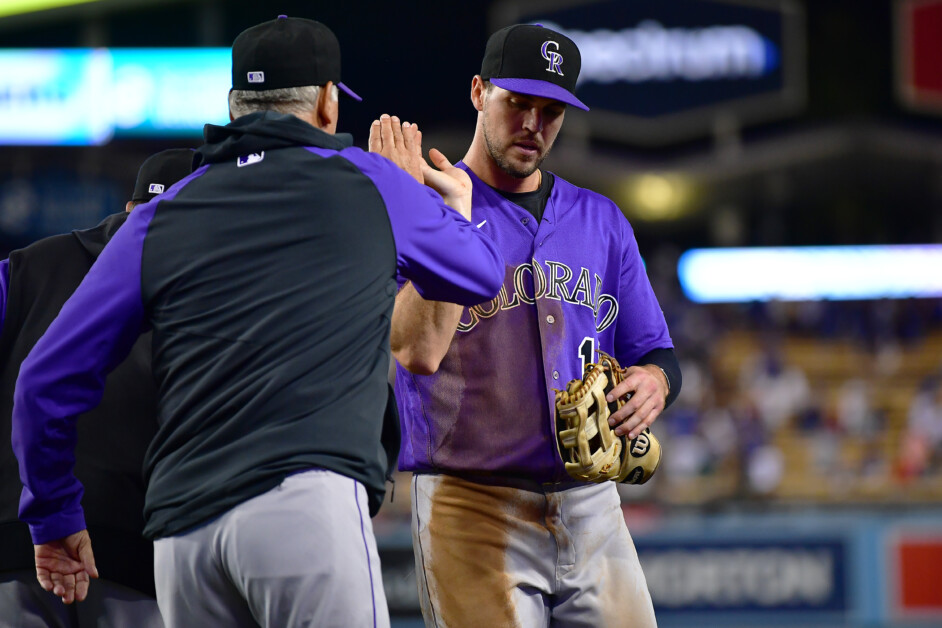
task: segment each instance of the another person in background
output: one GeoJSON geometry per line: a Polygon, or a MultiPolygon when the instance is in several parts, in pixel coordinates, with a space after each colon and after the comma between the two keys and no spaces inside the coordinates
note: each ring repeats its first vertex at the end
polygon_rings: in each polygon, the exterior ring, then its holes
{"type": "Polygon", "coordinates": [[[151,329],[160,428],[146,455],[145,535],[154,541],[157,600],[167,626],[389,626],[389,618],[370,515],[377,513],[399,446],[398,418],[388,380],[390,325],[399,273],[427,298],[471,305],[494,297],[501,285],[504,263],[494,244],[454,209],[471,203],[468,175],[444,162],[444,173],[426,166],[423,177],[446,196],[420,185],[390,161],[351,147],[352,137],[338,133],[339,91],[358,99],[341,81],[340,45],[330,28],[312,20],[282,16],[243,31],[233,42],[229,126],[206,125],[194,173],[156,201],[134,211],[24,363],[15,395],[13,440],[24,485],[19,515],[30,524],[41,582],[67,602],[84,598],[95,563],[80,504],[82,487],[71,474],[76,416],[96,405],[103,375],[126,354],[143,329],[151,329]]]}
{"type": "Polygon", "coordinates": [[[151,156],[140,167],[132,197],[123,212],[112,215],[93,228],[47,238],[14,252],[0,264],[0,500],[0,626],[113,627],[162,627],[155,597],[152,542],[143,538],[144,479],[142,473],[145,451],[157,429],[156,391],[151,371],[150,334],[141,335],[128,356],[107,378],[101,404],[81,417],[75,456],[75,474],[85,487],[83,500],[88,528],[96,539],[96,563],[103,577],[82,606],[72,613],[54,594],[44,590],[37,581],[33,545],[27,525],[18,519],[17,512],[22,486],[10,441],[14,388],[21,363],[58,314],[63,304],[75,291],[103,249],[136,206],[151,200],[191,172],[195,152],[189,149],[169,149],[151,156]]]}
{"type": "Polygon", "coordinates": [[[760,351],[744,361],[740,369],[739,385],[755,405],[766,430],[770,433],[774,433],[790,424],[806,407],[812,394],[806,373],[801,368],[786,361],[781,337],[765,338],[760,351]]]}
{"type": "Polygon", "coordinates": [[[481,74],[472,78],[471,100],[478,113],[474,138],[460,168],[470,175],[474,189],[471,221],[498,244],[505,260],[504,283],[497,297],[468,308],[439,302],[407,281],[397,296],[392,328],[392,348],[399,363],[396,384],[404,435],[401,469],[413,472],[413,536],[422,610],[428,626],[655,626],[652,602],[614,483],[586,484],[570,479],[557,453],[554,418],[554,389],[582,376],[584,363],[596,361],[599,349],[613,355],[628,368],[627,378],[612,391],[612,397],[631,397],[609,420],[618,435],[635,437],[652,423],[680,391],[681,375],[665,319],[646,274],[632,228],[614,202],[539,168],[553,144],[569,106],[588,109],[574,94],[581,58],[576,45],[561,33],[534,25],[514,25],[495,32],[487,43],[481,74]]]}
{"type": "Polygon", "coordinates": [[[903,480],[911,480],[934,471],[942,460],[942,376],[934,374],[922,380],[919,389],[913,397],[907,412],[907,424],[901,440],[898,471],[903,480]]]}

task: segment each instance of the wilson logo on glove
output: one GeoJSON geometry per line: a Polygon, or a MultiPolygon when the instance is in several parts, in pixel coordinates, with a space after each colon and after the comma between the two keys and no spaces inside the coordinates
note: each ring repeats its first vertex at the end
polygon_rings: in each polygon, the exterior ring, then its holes
{"type": "Polygon", "coordinates": [[[632,456],[639,457],[644,456],[648,451],[650,446],[650,442],[646,434],[643,431],[632,443],[630,451],[632,456]]]}
{"type": "Polygon", "coordinates": [[[658,467],[661,456],[660,443],[648,428],[629,442],[627,436],[617,436],[608,423],[609,416],[625,404],[625,398],[609,403],[604,397],[625,378],[627,369],[621,368],[615,358],[599,350],[599,361],[586,365],[583,380],[570,380],[565,390],[555,390],[557,449],[569,475],[578,480],[598,483],[610,480],[632,484],[642,484],[649,480],[658,467]]]}

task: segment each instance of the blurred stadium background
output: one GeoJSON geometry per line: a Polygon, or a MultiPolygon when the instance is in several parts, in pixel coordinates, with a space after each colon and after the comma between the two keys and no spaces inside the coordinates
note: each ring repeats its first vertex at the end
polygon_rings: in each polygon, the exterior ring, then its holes
{"type": "MultiPolygon", "coordinates": [[[[226,123],[230,41],[244,28],[282,13],[317,19],[334,28],[343,48],[344,81],[364,97],[363,103],[342,102],[340,127],[365,148],[370,121],[387,111],[419,124],[427,142],[457,161],[472,137],[475,117],[467,96],[489,32],[514,21],[549,22],[570,33],[583,50],[584,68],[578,94],[594,111],[571,111],[547,168],[615,199],[632,222],[685,371],[682,397],[655,425],[667,457],[649,485],[622,488],[624,511],[642,558],[662,626],[942,626],[942,172],[942,0],[572,0],[461,2],[228,2],[220,0],[0,0],[0,248],[4,254],[46,235],[86,227],[124,207],[141,160],[164,147],[198,147],[203,122],[226,123]]],[[[395,626],[419,626],[409,532],[409,477],[402,475],[375,526],[383,553],[385,582],[395,626]]]]}

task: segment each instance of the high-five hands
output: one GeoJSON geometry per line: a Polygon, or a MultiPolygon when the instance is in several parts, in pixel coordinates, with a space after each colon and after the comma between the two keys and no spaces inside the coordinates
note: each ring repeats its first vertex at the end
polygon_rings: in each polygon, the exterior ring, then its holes
{"type": "Polygon", "coordinates": [[[454,166],[450,162],[438,149],[432,148],[429,152],[429,156],[438,171],[423,162],[423,172],[425,184],[438,192],[443,198],[446,204],[459,212],[467,220],[471,221],[472,184],[469,176],[465,171],[454,166]]]}
{"type": "Polygon", "coordinates": [[[421,184],[425,183],[423,176],[422,167],[425,163],[422,154],[422,134],[417,125],[406,122],[401,122],[397,116],[383,114],[379,120],[374,120],[371,126],[368,143],[369,152],[377,153],[392,161],[412,176],[421,184]]]}
{"type": "Polygon", "coordinates": [[[471,202],[472,186],[470,178],[465,171],[453,166],[441,151],[432,147],[429,152],[429,157],[437,170],[428,165],[422,156],[422,134],[417,125],[402,121],[396,116],[384,114],[378,120],[374,120],[371,126],[368,145],[369,151],[376,153],[388,158],[418,181],[432,188],[442,196],[445,203],[463,215],[467,220],[471,220],[471,202]]]}

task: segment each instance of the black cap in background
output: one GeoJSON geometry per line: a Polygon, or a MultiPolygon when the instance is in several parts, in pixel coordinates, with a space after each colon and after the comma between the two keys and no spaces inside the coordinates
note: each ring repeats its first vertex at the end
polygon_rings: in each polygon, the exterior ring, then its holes
{"type": "Polygon", "coordinates": [[[191,149],[168,149],[155,154],[147,158],[140,167],[131,200],[135,202],[145,202],[166,191],[176,182],[189,175],[192,171],[193,159],[195,152],[191,149]]]}

